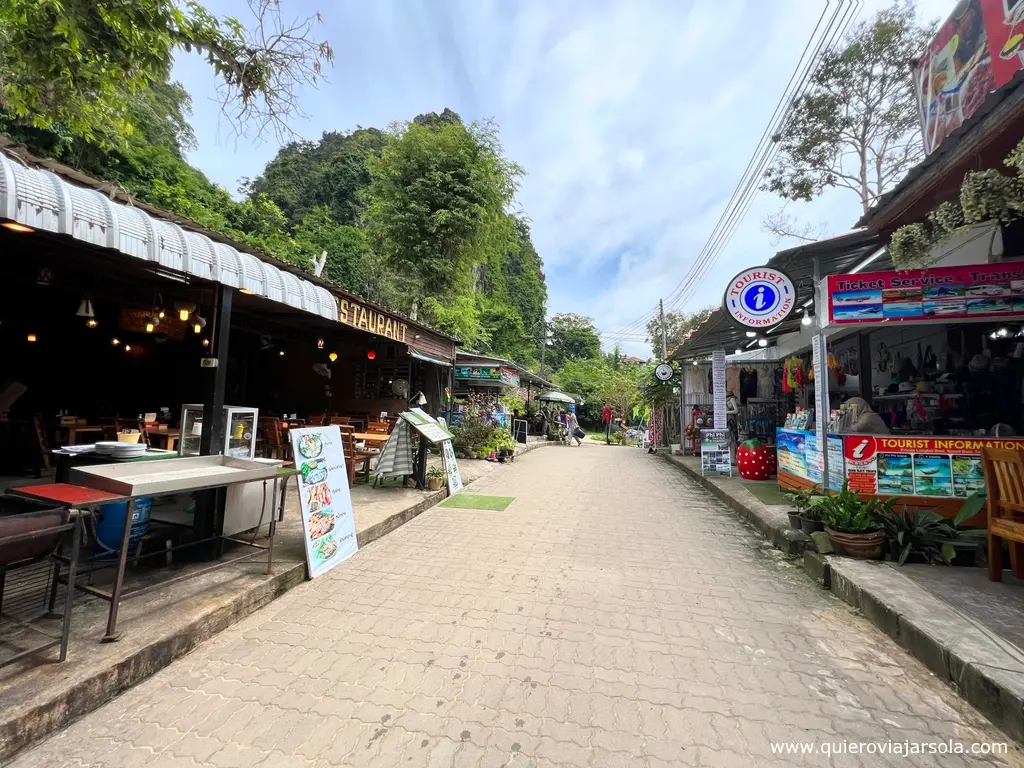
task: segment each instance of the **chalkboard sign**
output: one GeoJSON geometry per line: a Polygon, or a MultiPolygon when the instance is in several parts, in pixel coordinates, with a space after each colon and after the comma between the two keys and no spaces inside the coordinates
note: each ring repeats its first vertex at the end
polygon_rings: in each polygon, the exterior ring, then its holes
{"type": "Polygon", "coordinates": [[[528,423],[526,420],[520,419],[513,420],[513,436],[515,441],[523,444],[527,444],[528,423]]]}

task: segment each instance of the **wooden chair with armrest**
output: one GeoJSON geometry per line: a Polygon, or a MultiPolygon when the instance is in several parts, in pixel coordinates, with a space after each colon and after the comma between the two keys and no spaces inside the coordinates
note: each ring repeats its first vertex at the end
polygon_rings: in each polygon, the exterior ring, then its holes
{"type": "Polygon", "coordinates": [[[983,448],[982,452],[987,494],[988,522],[988,548],[989,580],[1002,581],[1002,552],[1004,538],[1010,545],[1012,572],[1018,578],[1024,578],[1024,451],[989,448],[983,448]]]}

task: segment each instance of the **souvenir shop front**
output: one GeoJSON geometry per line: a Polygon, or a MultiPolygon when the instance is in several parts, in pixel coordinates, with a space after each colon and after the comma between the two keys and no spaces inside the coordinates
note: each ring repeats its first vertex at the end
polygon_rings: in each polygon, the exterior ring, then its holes
{"type": "MultiPolygon", "coordinates": [[[[807,386],[811,379],[810,346],[816,314],[815,286],[819,276],[830,272],[859,270],[870,264],[889,264],[876,236],[863,231],[858,231],[778,252],[765,266],[744,271],[730,282],[722,304],[672,352],[684,371],[681,401],[682,426],[686,439],[684,449],[695,454],[700,452],[700,430],[714,427],[716,410],[723,411],[722,428],[729,430],[733,455],[738,445],[748,439],[757,439],[774,454],[778,430],[786,424],[788,415],[805,411],[813,397],[807,386]],[[755,300],[768,294],[779,298],[776,312],[767,304],[753,312],[737,311],[738,301],[729,292],[739,283],[755,300]],[[714,395],[714,368],[711,357],[716,350],[723,352],[721,400],[716,406],[714,395]],[[780,293],[776,282],[761,283],[762,273],[782,276],[786,286],[780,293]]],[[[855,338],[833,349],[832,393],[858,393],[858,350],[855,338]]]]}
{"type": "MultiPolygon", "coordinates": [[[[828,314],[822,337],[830,340],[822,349],[836,349],[853,334],[864,353],[856,395],[834,395],[832,370],[814,389],[806,410],[794,410],[778,433],[779,486],[797,488],[823,485],[825,473],[830,487],[838,490],[844,482],[862,495],[896,499],[897,504],[935,509],[946,516],[954,516],[966,497],[986,488],[980,455],[983,447],[1024,449],[1024,261],[1010,261],[899,272],[892,271],[831,275],[820,284],[828,314]],[[828,402],[828,413],[817,413],[828,402]]],[[[823,371],[831,355],[813,355],[808,376],[823,371]]]]}

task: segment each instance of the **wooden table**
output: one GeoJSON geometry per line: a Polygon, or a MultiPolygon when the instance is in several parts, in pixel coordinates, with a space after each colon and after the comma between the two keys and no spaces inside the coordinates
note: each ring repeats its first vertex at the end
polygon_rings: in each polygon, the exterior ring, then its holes
{"type": "Polygon", "coordinates": [[[390,437],[390,435],[382,433],[371,433],[357,432],[352,434],[356,442],[362,442],[373,443],[378,445],[382,445],[386,443],[390,437]]]}
{"type": "Polygon", "coordinates": [[[77,433],[98,433],[102,434],[103,430],[103,426],[61,426],[61,428],[67,430],[68,436],[67,445],[76,445],[77,433]]]}
{"type": "Polygon", "coordinates": [[[165,430],[147,430],[147,435],[151,443],[160,442],[164,443],[163,447],[167,450],[171,451],[175,450],[177,442],[180,436],[180,429],[167,429],[165,430]]]}

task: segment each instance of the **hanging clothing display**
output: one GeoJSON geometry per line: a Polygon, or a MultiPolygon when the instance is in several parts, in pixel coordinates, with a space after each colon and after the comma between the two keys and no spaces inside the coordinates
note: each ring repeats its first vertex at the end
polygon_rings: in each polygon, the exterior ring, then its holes
{"type": "Polygon", "coordinates": [[[739,373],[739,390],[740,402],[745,405],[750,398],[756,398],[758,390],[758,371],[754,368],[741,369],[739,373]]]}
{"type": "Polygon", "coordinates": [[[651,412],[651,416],[649,428],[649,445],[652,447],[657,447],[661,445],[662,437],[662,408],[653,408],[651,412]]]}
{"type": "Polygon", "coordinates": [[[734,366],[729,366],[726,371],[726,390],[727,394],[731,392],[735,395],[738,395],[740,388],[740,370],[734,366]]]}

